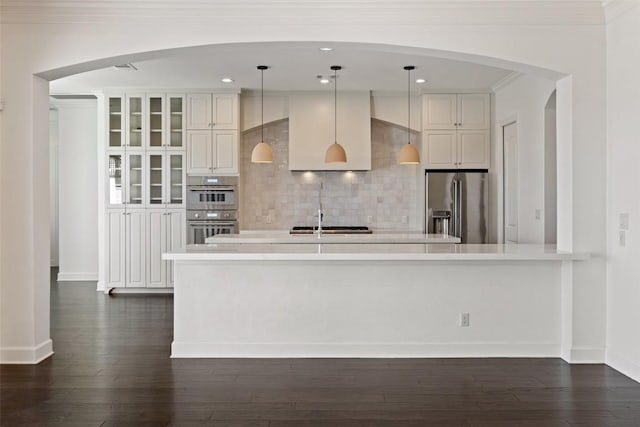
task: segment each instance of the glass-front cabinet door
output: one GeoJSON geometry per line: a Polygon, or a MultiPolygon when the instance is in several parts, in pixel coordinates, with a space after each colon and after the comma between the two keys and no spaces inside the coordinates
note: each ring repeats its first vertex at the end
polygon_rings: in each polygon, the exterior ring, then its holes
{"type": "Polygon", "coordinates": [[[176,154],[171,153],[167,154],[168,158],[169,173],[168,174],[168,195],[166,203],[175,206],[184,205],[184,192],[185,184],[184,180],[185,174],[184,163],[185,159],[183,154],[176,154]]]}
{"type": "Polygon", "coordinates": [[[143,185],[144,179],[143,158],[143,154],[133,154],[127,153],[127,184],[126,201],[127,205],[143,205],[143,185]]]}
{"type": "Polygon", "coordinates": [[[184,124],[185,114],[185,97],[182,95],[167,95],[167,100],[169,113],[167,118],[168,124],[169,140],[167,144],[168,148],[183,148],[185,145],[184,141],[185,139],[185,128],[184,124]]]}
{"type": "Polygon", "coordinates": [[[124,119],[123,112],[124,108],[123,99],[121,96],[108,96],[108,115],[107,119],[109,131],[107,145],[108,143],[108,148],[121,148],[124,144],[124,136],[123,132],[124,128],[124,119]]]}
{"type": "Polygon", "coordinates": [[[147,139],[149,148],[164,148],[165,144],[164,119],[163,121],[165,108],[164,101],[164,96],[149,95],[147,99],[148,101],[148,114],[147,139]]]}
{"type": "Polygon", "coordinates": [[[164,154],[148,154],[148,202],[150,206],[161,206],[165,203],[163,199],[164,187],[164,154]]]}
{"type": "Polygon", "coordinates": [[[143,96],[127,96],[127,110],[128,118],[127,116],[128,123],[127,132],[128,138],[127,145],[128,147],[141,148],[143,145],[143,128],[144,116],[143,112],[144,98],[143,96]]]}
{"type": "Polygon", "coordinates": [[[108,201],[108,205],[112,207],[122,207],[125,201],[124,188],[123,162],[124,158],[123,154],[117,154],[108,154],[107,159],[107,165],[108,195],[107,193],[108,201]]]}

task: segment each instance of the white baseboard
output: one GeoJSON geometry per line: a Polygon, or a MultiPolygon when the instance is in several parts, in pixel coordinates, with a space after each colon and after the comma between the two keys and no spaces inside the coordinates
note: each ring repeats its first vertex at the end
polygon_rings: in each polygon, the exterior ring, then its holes
{"type": "Polygon", "coordinates": [[[605,363],[605,348],[601,347],[574,347],[570,349],[568,358],[563,356],[563,358],[566,362],[574,364],[600,364],[605,363]]]}
{"type": "Polygon", "coordinates": [[[84,272],[59,272],[57,278],[58,281],[98,281],[98,273],[84,272]]]}
{"type": "Polygon", "coordinates": [[[447,358],[466,357],[477,358],[500,357],[559,357],[560,346],[553,344],[540,344],[464,343],[444,344],[418,343],[414,344],[392,343],[347,343],[343,344],[329,343],[193,343],[172,341],[171,358],[308,358],[447,358]]]}
{"type": "Polygon", "coordinates": [[[607,351],[606,358],[606,364],[612,368],[616,370],[629,377],[635,381],[640,383],[640,364],[636,363],[610,351],[607,351]]]}
{"type": "Polygon", "coordinates": [[[46,341],[35,347],[8,347],[0,348],[0,364],[36,364],[53,355],[52,339],[46,341]]]}

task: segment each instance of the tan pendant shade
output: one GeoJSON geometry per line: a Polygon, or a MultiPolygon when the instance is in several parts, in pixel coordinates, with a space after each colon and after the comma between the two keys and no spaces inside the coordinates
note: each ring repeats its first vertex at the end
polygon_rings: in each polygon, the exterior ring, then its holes
{"type": "Polygon", "coordinates": [[[344,149],[337,141],[337,71],[343,67],[334,65],[330,67],[334,72],[334,140],[335,142],[328,147],[326,151],[325,158],[325,163],[346,163],[347,161],[346,151],[344,149]]]}
{"type": "Polygon", "coordinates": [[[256,68],[261,71],[261,142],[256,145],[252,151],[251,158],[251,163],[273,163],[273,155],[272,148],[268,144],[264,142],[264,70],[268,69],[268,66],[260,65],[256,68]]]}
{"type": "Polygon", "coordinates": [[[272,148],[266,142],[261,142],[256,145],[252,151],[251,158],[251,163],[272,163],[273,159],[273,155],[272,148]]]}
{"type": "Polygon", "coordinates": [[[346,163],[347,161],[346,153],[343,147],[339,143],[334,143],[329,146],[326,152],[325,157],[325,163],[346,163]]]}
{"type": "Polygon", "coordinates": [[[407,135],[407,144],[402,147],[399,154],[398,159],[398,163],[404,165],[415,165],[420,163],[420,157],[419,153],[417,149],[413,144],[412,146],[410,141],[411,133],[410,123],[411,113],[411,99],[410,86],[411,82],[410,75],[411,70],[416,68],[413,66],[405,66],[404,68],[408,73],[408,112],[407,135]]]}
{"type": "Polygon", "coordinates": [[[420,164],[420,157],[417,148],[409,143],[404,145],[400,151],[398,159],[399,164],[404,164],[408,165],[415,164],[420,164]]]}

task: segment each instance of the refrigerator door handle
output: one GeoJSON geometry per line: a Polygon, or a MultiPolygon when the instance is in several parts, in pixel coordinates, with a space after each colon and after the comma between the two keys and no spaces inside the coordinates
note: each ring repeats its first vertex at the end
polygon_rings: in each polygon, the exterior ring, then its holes
{"type": "Polygon", "coordinates": [[[457,210],[457,214],[458,226],[457,224],[458,237],[462,238],[462,219],[463,213],[462,202],[463,194],[462,196],[463,190],[463,184],[461,179],[458,179],[458,187],[457,194],[458,192],[457,210]]]}
{"type": "Polygon", "coordinates": [[[458,185],[457,179],[453,179],[452,183],[453,185],[453,209],[451,221],[452,227],[452,235],[458,236],[458,221],[457,217],[458,207],[457,205],[458,201],[458,185]]]}

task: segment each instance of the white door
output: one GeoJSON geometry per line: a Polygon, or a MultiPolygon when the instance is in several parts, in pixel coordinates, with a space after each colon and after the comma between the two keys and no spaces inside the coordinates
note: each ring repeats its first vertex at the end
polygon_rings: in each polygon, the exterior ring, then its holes
{"type": "Polygon", "coordinates": [[[238,129],[237,120],[237,95],[233,94],[213,94],[212,113],[212,129],[238,129]]]}
{"type": "MultiPolygon", "coordinates": [[[[186,227],[185,210],[168,210],[166,217],[166,247],[165,251],[168,252],[183,250],[186,245],[186,227]]],[[[173,261],[164,261],[166,268],[166,278],[168,287],[173,287],[173,261]]]]}
{"type": "Polygon", "coordinates": [[[188,160],[187,173],[196,175],[209,174],[212,168],[212,155],[211,151],[212,147],[212,139],[211,131],[187,131],[187,154],[188,160]]]}
{"type": "Polygon", "coordinates": [[[423,160],[425,168],[436,169],[450,169],[456,167],[456,138],[457,132],[453,130],[431,131],[425,130],[423,134],[423,146],[422,151],[424,159],[423,160]]]}
{"type": "Polygon", "coordinates": [[[504,242],[508,244],[513,244],[518,243],[518,152],[517,129],[517,123],[512,123],[503,127],[503,156],[504,166],[503,170],[504,176],[504,242]]]}
{"type": "Polygon", "coordinates": [[[231,174],[239,172],[238,171],[236,131],[215,131],[213,134],[214,145],[213,152],[213,160],[214,172],[222,174],[231,174]]]}
{"type": "Polygon", "coordinates": [[[148,249],[147,258],[147,287],[166,287],[166,270],[165,263],[162,259],[162,254],[166,249],[166,221],[167,215],[164,210],[147,210],[147,237],[148,249]]]}
{"type": "Polygon", "coordinates": [[[124,209],[107,210],[107,275],[106,280],[108,288],[125,286],[125,276],[126,264],[125,260],[126,250],[126,229],[125,225],[126,221],[126,213],[124,209]]]}
{"type": "Polygon", "coordinates": [[[198,94],[191,94],[187,95],[187,130],[198,130],[211,129],[212,123],[212,95],[209,93],[202,93],[198,94]]]}
{"type": "Polygon", "coordinates": [[[146,245],[145,234],[145,210],[127,210],[126,215],[126,246],[127,250],[126,257],[126,287],[146,287],[145,278],[146,263],[145,250],[146,245]]]}

